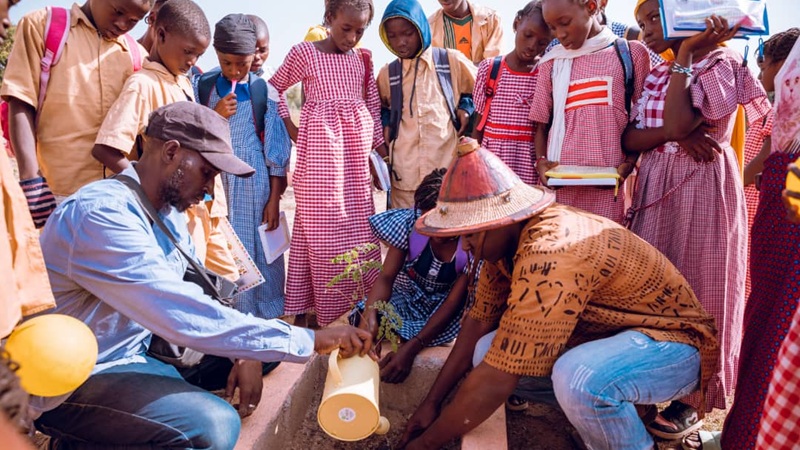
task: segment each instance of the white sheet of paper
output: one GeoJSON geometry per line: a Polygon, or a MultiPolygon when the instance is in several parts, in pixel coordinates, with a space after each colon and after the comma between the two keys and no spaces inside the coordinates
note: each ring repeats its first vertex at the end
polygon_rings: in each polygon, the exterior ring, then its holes
{"type": "Polygon", "coordinates": [[[258,231],[262,244],[267,263],[271,264],[274,261],[288,249],[290,245],[290,239],[289,228],[285,213],[281,210],[278,227],[274,230],[268,231],[266,223],[258,227],[258,231]]]}

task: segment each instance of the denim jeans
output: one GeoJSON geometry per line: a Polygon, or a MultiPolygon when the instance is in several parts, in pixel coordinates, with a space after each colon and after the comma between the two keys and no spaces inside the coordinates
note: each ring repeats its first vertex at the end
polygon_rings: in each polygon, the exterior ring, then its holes
{"type": "MultiPolygon", "coordinates": [[[[523,377],[514,394],[533,401],[553,404],[554,398],[590,450],[648,450],[654,448],[653,440],[635,411],[635,404],[654,404],[684,397],[698,388],[700,379],[700,357],[697,349],[689,345],[671,342],[658,342],[637,331],[625,331],[611,337],[585,343],[567,351],[556,361],[551,378],[523,377]]],[[[480,363],[489,348],[494,332],[481,338],[476,346],[473,363],[480,363]]]]}
{"type": "Polygon", "coordinates": [[[235,409],[224,400],[209,392],[186,382],[175,368],[147,356],[147,362],[115,366],[93,375],[59,407],[42,415],[36,422],[37,429],[54,438],[55,447],[59,449],[150,449],[154,448],[217,449],[233,449],[239,435],[241,421],[235,409]]]}

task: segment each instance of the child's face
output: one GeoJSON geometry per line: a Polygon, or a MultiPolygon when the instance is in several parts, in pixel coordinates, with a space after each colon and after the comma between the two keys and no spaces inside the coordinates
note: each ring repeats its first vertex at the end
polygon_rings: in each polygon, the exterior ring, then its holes
{"type": "Polygon", "coordinates": [[[597,24],[595,16],[597,9],[596,0],[590,0],[586,5],[582,5],[573,0],[543,0],[543,17],[553,34],[553,37],[558,39],[564,48],[573,50],[581,48],[591,32],[593,25],[597,24]]]}
{"type": "Polygon", "coordinates": [[[88,0],[90,9],[95,26],[102,37],[106,39],[112,40],[126,33],[135,27],[138,22],[142,20],[149,10],[150,4],[148,0],[88,0]]]}
{"type": "Polygon", "coordinates": [[[764,55],[763,62],[759,63],[760,72],[758,77],[766,92],[775,92],[775,78],[779,70],[782,68],[785,61],[774,61],[772,57],[764,55]]]}
{"type": "Polygon", "coordinates": [[[361,39],[368,24],[369,20],[369,10],[360,11],[352,7],[344,6],[337,11],[333,16],[328,18],[330,33],[330,38],[333,43],[340,52],[346,53],[353,49],[361,39]]]}
{"type": "Polygon", "coordinates": [[[156,39],[157,51],[164,66],[174,75],[185,74],[195,65],[198,59],[205,51],[210,43],[207,37],[198,35],[191,37],[185,36],[179,32],[168,32],[163,27],[159,27],[156,31],[156,39]]]}
{"type": "Polygon", "coordinates": [[[452,17],[455,15],[459,15],[459,12],[463,10],[467,1],[468,0],[438,0],[441,6],[444,13],[452,17]]]}
{"type": "Polygon", "coordinates": [[[658,0],[649,0],[643,3],[637,12],[636,20],[641,31],[641,39],[655,53],[662,53],[670,48],[670,43],[664,39],[658,0]]]}
{"type": "Polygon", "coordinates": [[[261,68],[268,58],[270,49],[269,35],[264,36],[259,36],[257,40],[257,46],[253,61],[249,71],[256,72],[261,69],[261,68]]]}
{"type": "Polygon", "coordinates": [[[527,16],[514,23],[514,28],[516,33],[515,40],[515,52],[517,56],[523,63],[534,62],[546,49],[552,39],[551,33],[540,14],[536,13],[532,16],[527,16]]]}
{"type": "Polygon", "coordinates": [[[240,55],[217,52],[218,59],[223,76],[232,81],[242,81],[248,74],[254,58],[254,54],[246,55],[240,55]]]}
{"type": "Polygon", "coordinates": [[[421,48],[421,39],[418,29],[412,23],[405,19],[400,17],[390,19],[384,23],[387,39],[392,50],[402,59],[410,59],[415,57],[421,48]]]}

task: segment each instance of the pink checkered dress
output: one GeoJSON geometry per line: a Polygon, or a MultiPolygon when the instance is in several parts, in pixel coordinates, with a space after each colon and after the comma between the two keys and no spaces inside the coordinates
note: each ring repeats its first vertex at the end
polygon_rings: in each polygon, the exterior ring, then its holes
{"type": "MultiPolygon", "coordinates": [[[[774,115],[771,112],[767,117],[754,123],[748,128],[745,141],[744,158],[745,164],[747,164],[760,153],[765,139],[770,136],[772,128],[772,123],[774,115]]],[[[759,201],[759,193],[754,184],[744,187],[744,189],[747,212],[748,248],[748,260],[746,281],[745,288],[745,299],[749,298],[751,290],[750,265],[750,235],[759,201]]]]}
{"type": "Polygon", "coordinates": [[[533,142],[534,127],[529,118],[532,99],[535,89],[538,72],[516,72],[510,69],[504,59],[499,69],[489,111],[484,111],[487,100],[486,87],[493,63],[493,57],[483,61],[479,66],[473,93],[476,111],[488,114],[481,145],[493,152],[505,163],[527,184],[539,184],[538,174],[533,163],[536,159],[533,142]]]}
{"type": "MultiPolygon", "coordinates": [[[[567,165],[618,167],[624,160],[621,144],[621,136],[629,121],[625,103],[624,71],[614,47],[610,46],[600,51],[574,59],[571,68],[570,92],[565,111],[553,111],[553,84],[551,79],[554,62],[548,61],[539,66],[539,73],[530,115],[531,122],[550,123],[552,114],[565,114],[566,131],[559,163],[567,165]]],[[[559,188],[556,192],[558,202],[594,213],[622,224],[624,216],[624,193],[620,192],[616,199],[613,189],[584,186],[559,188]]],[[[641,42],[630,42],[635,78],[634,98],[641,96],[644,80],[650,70],[650,61],[648,49],[641,42]]]]}
{"type": "Polygon", "coordinates": [[[765,403],[756,446],[758,450],[796,450],[800,445],[800,310],[795,314],[787,335],[781,346],[765,403]]]}
{"type": "MultiPolygon", "coordinates": [[[[297,207],[289,256],[285,309],[287,315],[316,311],[319,324],[326,325],[351,309],[351,295],[356,286],[344,281],[332,289],[325,286],[344,266],[330,263],[333,257],[362,243],[377,243],[369,228],[368,219],[374,212],[368,163],[369,151],[384,142],[379,115],[379,98],[371,67],[366,69],[363,57],[359,51],[348,54],[330,54],[319,51],[313,43],[305,42],[294,46],[269,82],[281,93],[301,81],[307,98],[301,113],[301,122],[297,143],[297,166],[292,179],[297,207]],[[364,94],[365,79],[367,90],[364,94]]],[[[288,109],[281,95],[281,117],[288,117],[288,109]]],[[[378,274],[374,273],[365,281],[368,289],[378,274]]],[[[379,259],[381,254],[376,250],[369,257],[379,259]]]]}
{"type": "MultiPolygon", "coordinates": [[[[670,142],[644,154],[641,161],[637,188],[633,198],[633,217],[630,229],[665,254],[687,279],[704,308],[716,319],[721,352],[721,367],[709,384],[706,402],[708,408],[726,408],[725,396],[731,394],[736,378],[742,328],[747,249],[746,213],[742,183],[735,153],[730,144],[737,105],[744,105],[750,121],[760,120],[769,112],[769,102],[761,85],[742,64],[741,56],[726,48],[720,48],[694,64],[694,75],[690,91],[692,104],[713,128],[711,135],[723,146],[724,152],[711,163],[697,163],[676,143],[670,142]]],[[[655,67],[647,78],[642,96],[636,102],[634,114],[638,128],[654,128],[662,126],[666,94],[670,75],[668,62],[655,67]]],[[[684,400],[695,406],[700,405],[700,396],[696,394],[684,400]]]]}

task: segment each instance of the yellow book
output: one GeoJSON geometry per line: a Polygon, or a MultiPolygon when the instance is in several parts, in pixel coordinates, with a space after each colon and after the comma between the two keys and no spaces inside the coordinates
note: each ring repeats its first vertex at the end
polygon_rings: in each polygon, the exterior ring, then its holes
{"type": "Polygon", "coordinates": [[[615,167],[575,166],[577,165],[558,165],[544,174],[548,177],[547,186],[552,187],[575,186],[614,186],[616,197],[620,177],[615,167]]]}

